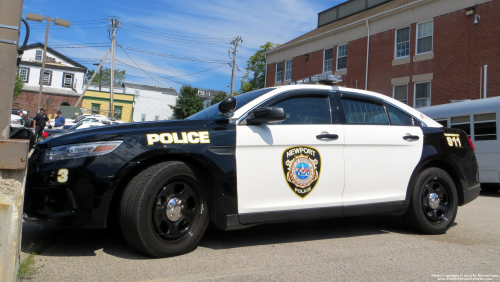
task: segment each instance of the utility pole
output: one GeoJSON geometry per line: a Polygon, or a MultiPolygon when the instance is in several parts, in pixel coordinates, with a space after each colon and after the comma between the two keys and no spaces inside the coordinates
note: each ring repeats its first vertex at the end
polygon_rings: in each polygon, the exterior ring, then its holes
{"type": "Polygon", "coordinates": [[[42,95],[44,82],[45,65],[47,56],[46,56],[48,40],[49,30],[51,20],[57,25],[69,28],[71,23],[71,22],[57,18],[43,17],[40,13],[39,15],[35,14],[27,13],[27,20],[35,21],[40,22],[45,19],[47,23],[46,24],[45,40],[43,53],[42,56],[42,68],[39,83],[40,87],[39,89],[38,106],[37,110],[39,110],[41,106],[42,95]]]}
{"type": "MultiPolygon", "coordinates": [[[[99,69],[99,91],[101,91],[102,75],[102,69],[99,69]]],[[[100,66],[100,64],[95,63],[92,65],[100,66]]]]}
{"type": "Polygon", "coordinates": [[[18,48],[19,34],[23,4],[23,0],[0,0],[0,7],[0,246],[0,281],[15,282],[17,278],[21,240],[23,202],[26,173],[26,167],[29,145],[29,140],[9,139],[11,133],[10,129],[11,113],[18,55],[18,48]]]}
{"type": "Polygon", "coordinates": [[[110,95],[109,112],[109,116],[111,119],[114,115],[113,114],[113,104],[114,84],[114,71],[115,51],[115,40],[116,30],[120,24],[120,22],[116,17],[112,17],[111,19],[110,17],[112,32],[112,44],[111,48],[112,56],[111,60],[110,89],[110,95]]]}
{"type": "MultiPolygon", "coordinates": [[[[236,60],[236,56],[238,45],[241,41],[242,44],[243,40],[241,36],[239,36],[230,43],[230,44],[235,46],[233,47],[232,48],[232,72],[231,87],[231,91],[230,96],[233,96],[234,94],[234,82],[235,76],[236,60]]],[[[231,50],[228,51],[231,52],[231,50]]]]}

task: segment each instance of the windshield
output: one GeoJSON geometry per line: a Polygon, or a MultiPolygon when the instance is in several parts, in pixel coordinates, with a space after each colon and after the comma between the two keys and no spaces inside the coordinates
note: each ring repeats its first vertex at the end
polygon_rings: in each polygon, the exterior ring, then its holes
{"type": "MultiPolygon", "coordinates": [[[[276,88],[265,88],[261,89],[234,96],[237,102],[237,107],[236,105],[235,111],[237,110],[249,102],[255,99],[260,96],[265,94],[275,89],[276,88]]],[[[219,116],[219,112],[218,107],[219,103],[217,103],[185,119],[191,120],[202,119],[224,118],[223,116],[219,116]]]]}
{"type": "Polygon", "coordinates": [[[68,130],[74,130],[83,124],[84,123],[78,123],[74,125],[69,128],[68,130]]]}

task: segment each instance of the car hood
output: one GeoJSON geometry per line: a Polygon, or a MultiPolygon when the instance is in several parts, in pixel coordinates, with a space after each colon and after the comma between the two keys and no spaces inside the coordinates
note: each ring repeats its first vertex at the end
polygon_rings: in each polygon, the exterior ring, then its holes
{"type": "Polygon", "coordinates": [[[202,129],[205,126],[216,123],[227,123],[227,120],[221,119],[215,120],[186,120],[164,121],[157,121],[132,123],[108,125],[78,130],[72,130],[65,133],[55,135],[47,138],[37,145],[41,147],[49,147],[88,142],[108,141],[117,140],[122,140],[127,136],[132,135],[152,133],[160,133],[176,131],[185,131],[196,128],[202,129]]]}

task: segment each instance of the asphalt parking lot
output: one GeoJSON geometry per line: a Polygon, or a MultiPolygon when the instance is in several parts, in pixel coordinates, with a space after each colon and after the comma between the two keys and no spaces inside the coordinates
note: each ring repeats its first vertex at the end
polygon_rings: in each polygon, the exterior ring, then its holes
{"type": "Polygon", "coordinates": [[[322,281],[345,280],[374,281],[435,281],[448,275],[448,279],[474,277],[492,281],[500,281],[500,192],[482,192],[480,197],[468,205],[459,208],[456,224],[444,235],[433,236],[416,234],[407,228],[398,216],[383,215],[261,225],[244,230],[222,232],[210,227],[196,250],[185,255],[163,259],[153,259],[136,252],[128,246],[117,229],[97,230],[63,229],[48,227],[28,223],[23,224],[22,256],[35,249],[40,252],[36,257],[36,266],[44,266],[28,281],[265,281],[322,281]]]}

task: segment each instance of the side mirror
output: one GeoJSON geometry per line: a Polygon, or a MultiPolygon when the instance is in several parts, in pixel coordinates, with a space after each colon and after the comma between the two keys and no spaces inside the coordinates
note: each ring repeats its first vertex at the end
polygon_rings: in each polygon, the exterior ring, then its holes
{"type": "Polygon", "coordinates": [[[236,108],[237,102],[235,98],[233,97],[227,97],[219,104],[218,108],[221,114],[226,114],[232,112],[236,108]]]}
{"type": "Polygon", "coordinates": [[[284,112],[283,108],[277,107],[258,107],[260,108],[255,108],[251,113],[246,120],[247,124],[255,125],[259,125],[263,123],[274,122],[279,122],[285,120],[286,116],[285,112],[284,112]]]}
{"type": "Polygon", "coordinates": [[[107,125],[111,124],[111,121],[107,120],[103,120],[102,123],[107,125]]]}

